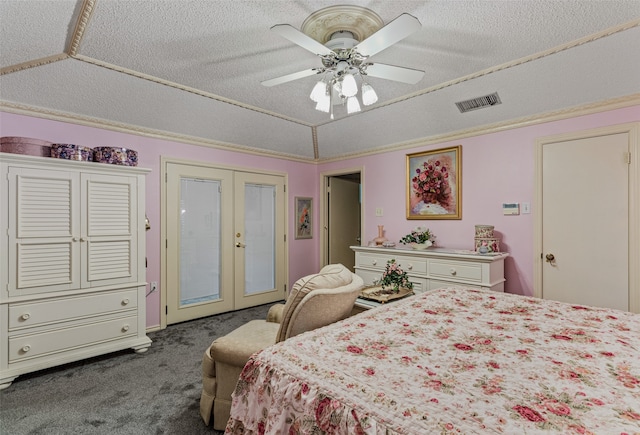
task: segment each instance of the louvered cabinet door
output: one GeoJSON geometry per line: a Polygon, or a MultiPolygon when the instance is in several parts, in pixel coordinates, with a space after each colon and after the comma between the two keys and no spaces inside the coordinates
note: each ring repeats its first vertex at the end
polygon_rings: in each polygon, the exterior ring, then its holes
{"type": "Polygon", "coordinates": [[[8,172],[9,190],[8,224],[9,260],[8,288],[10,297],[56,291],[72,290],[80,288],[80,216],[78,202],[80,197],[78,173],[65,171],[10,167],[8,172]]]}
{"type": "Polygon", "coordinates": [[[120,175],[82,174],[82,195],[83,199],[82,212],[82,257],[85,262],[82,269],[82,287],[89,287],[136,282],[138,278],[137,273],[137,219],[137,178],[120,175]]]}

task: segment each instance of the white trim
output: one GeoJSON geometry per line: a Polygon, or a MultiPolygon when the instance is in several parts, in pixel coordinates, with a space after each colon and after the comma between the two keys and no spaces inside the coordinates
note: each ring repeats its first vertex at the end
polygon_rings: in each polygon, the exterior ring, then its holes
{"type": "Polygon", "coordinates": [[[312,138],[314,142],[314,158],[310,159],[294,155],[212,140],[120,123],[112,122],[90,117],[2,101],[0,101],[0,110],[6,112],[63,122],[70,122],[75,124],[141,136],[189,144],[265,157],[269,157],[305,163],[320,164],[373,155],[451,141],[525,127],[613,110],[633,106],[640,104],[640,93],[608,100],[525,117],[518,118],[506,121],[457,131],[445,134],[425,137],[349,154],[345,154],[323,159],[318,159],[317,138],[313,136],[314,130],[312,126],[312,138]]]}
{"type": "Polygon", "coordinates": [[[328,222],[327,191],[327,181],[329,177],[356,173],[360,173],[360,207],[361,211],[360,228],[361,245],[365,223],[365,219],[366,213],[364,212],[365,208],[365,170],[364,166],[357,166],[359,167],[343,168],[320,173],[320,181],[319,212],[320,220],[319,220],[321,232],[320,235],[320,254],[318,271],[325,265],[328,254],[327,228],[328,222]]]}

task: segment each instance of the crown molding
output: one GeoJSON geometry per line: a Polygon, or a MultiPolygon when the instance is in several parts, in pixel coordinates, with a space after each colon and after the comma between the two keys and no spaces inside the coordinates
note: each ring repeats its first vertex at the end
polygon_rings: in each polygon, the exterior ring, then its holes
{"type": "Polygon", "coordinates": [[[318,149],[316,128],[312,126],[311,131],[314,143],[314,159],[309,159],[298,156],[200,138],[139,127],[122,123],[117,123],[100,119],[19,104],[0,101],[0,109],[5,112],[82,125],[86,126],[159,139],[179,142],[265,157],[269,157],[305,163],[320,164],[408,149],[494,133],[577,117],[633,106],[640,105],[640,93],[545,113],[528,116],[497,123],[461,130],[445,134],[430,136],[380,147],[362,152],[353,153],[327,158],[320,158],[318,149]]]}
{"type": "Polygon", "coordinates": [[[67,49],[67,53],[71,56],[75,56],[78,52],[86,28],[95,8],[96,0],[84,0],[80,8],[80,12],[70,40],[69,46],[67,49]]]}
{"type": "Polygon", "coordinates": [[[81,61],[97,66],[122,73],[135,77],[180,90],[228,104],[240,107],[244,109],[260,113],[308,127],[312,126],[311,124],[303,121],[292,118],[273,112],[226,98],[200,90],[156,77],[125,68],[82,55],[76,55],[72,58],[81,61]]]}
{"type": "Polygon", "coordinates": [[[632,106],[640,105],[640,93],[598,102],[567,108],[555,111],[532,115],[501,122],[460,130],[454,132],[426,137],[380,147],[363,152],[352,153],[319,160],[319,163],[326,163],[408,149],[423,146],[459,140],[465,138],[495,133],[520,128],[598,113],[632,106]]]}
{"type": "Polygon", "coordinates": [[[0,111],[50,120],[69,123],[128,134],[195,145],[258,156],[289,160],[298,162],[311,163],[309,159],[290,154],[260,149],[242,145],[228,143],[191,136],[136,126],[129,124],[121,123],[54,110],[3,101],[0,101],[0,111]]]}
{"type": "MultiPolygon", "coordinates": [[[[640,26],[640,18],[639,18],[588,36],[554,47],[550,49],[495,66],[445,82],[436,85],[422,90],[377,104],[373,107],[367,108],[355,116],[365,113],[369,111],[375,110],[437,91],[497,72],[512,68],[526,63],[544,58],[594,41],[640,26]]],[[[316,125],[318,127],[334,122],[329,120],[316,125]]]]}
{"type": "Polygon", "coordinates": [[[71,58],[68,54],[64,53],[59,53],[59,54],[32,60],[25,62],[1,68],[0,71],[0,75],[8,74],[20,71],[31,68],[45,65],[64,60],[71,58]]]}

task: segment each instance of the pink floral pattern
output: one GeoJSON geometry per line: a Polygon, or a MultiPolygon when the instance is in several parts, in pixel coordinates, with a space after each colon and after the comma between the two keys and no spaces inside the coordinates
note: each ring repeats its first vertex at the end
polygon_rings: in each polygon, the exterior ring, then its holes
{"type": "Polygon", "coordinates": [[[640,315],[500,293],[462,288],[447,288],[411,297],[365,312],[324,328],[294,337],[256,354],[246,365],[234,393],[231,414],[226,434],[386,434],[535,433],[634,434],[640,432],[640,315]]]}

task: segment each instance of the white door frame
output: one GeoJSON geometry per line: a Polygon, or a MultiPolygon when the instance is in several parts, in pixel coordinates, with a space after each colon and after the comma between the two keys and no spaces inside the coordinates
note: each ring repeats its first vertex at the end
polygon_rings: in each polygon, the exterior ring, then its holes
{"type": "Polygon", "coordinates": [[[543,146],[550,143],[623,133],[628,133],[629,137],[630,160],[629,167],[629,310],[636,313],[640,313],[640,154],[640,123],[634,122],[546,137],[537,139],[535,145],[535,192],[533,208],[534,216],[534,297],[542,297],[542,278],[544,261],[542,257],[543,250],[542,241],[543,230],[542,225],[542,185],[543,179],[542,154],[543,146]]]}
{"type": "Polygon", "coordinates": [[[365,196],[364,187],[365,171],[363,166],[352,168],[346,168],[332,171],[322,172],[320,175],[321,190],[320,195],[320,206],[319,210],[321,234],[320,245],[320,254],[318,270],[325,266],[326,260],[328,257],[328,219],[327,196],[328,192],[327,181],[330,177],[356,173],[360,173],[361,202],[360,206],[361,210],[360,235],[362,241],[362,233],[365,227],[365,196]]]}
{"type": "MultiPolygon", "coordinates": [[[[219,164],[161,156],[160,175],[161,179],[160,208],[161,213],[160,216],[160,329],[165,329],[167,326],[167,319],[166,312],[163,308],[167,305],[167,272],[166,268],[167,254],[166,242],[167,238],[167,228],[166,215],[167,201],[166,197],[167,193],[167,165],[171,163],[177,164],[197,166],[215,169],[224,169],[234,171],[280,176],[284,177],[285,188],[284,203],[284,207],[285,211],[284,216],[285,239],[288,240],[288,233],[287,235],[289,210],[288,205],[288,196],[286,193],[286,187],[288,184],[288,174],[283,172],[258,170],[257,168],[251,168],[219,164]]],[[[288,243],[284,243],[284,267],[283,276],[287,278],[289,267],[288,243]]]]}

